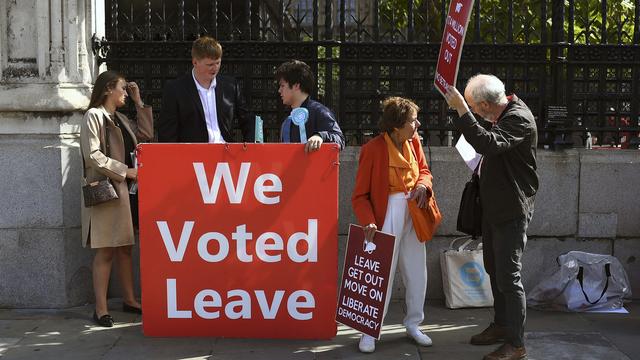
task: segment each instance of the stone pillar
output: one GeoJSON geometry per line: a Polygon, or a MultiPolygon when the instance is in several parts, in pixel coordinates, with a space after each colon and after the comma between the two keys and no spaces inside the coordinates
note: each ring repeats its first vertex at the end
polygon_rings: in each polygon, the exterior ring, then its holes
{"type": "Polygon", "coordinates": [[[90,44],[92,31],[95,27],[93,11],[96,0],[2,0],[0,4],[0,154],[0,198],[2,202],[0,213],[0,308],[60,308],[84,303],[92,299],[91,264],[92,253],[80,246],[80,183],[81,165],[78,148],[79,126],[88,103],[95,66],[90,44]]]}

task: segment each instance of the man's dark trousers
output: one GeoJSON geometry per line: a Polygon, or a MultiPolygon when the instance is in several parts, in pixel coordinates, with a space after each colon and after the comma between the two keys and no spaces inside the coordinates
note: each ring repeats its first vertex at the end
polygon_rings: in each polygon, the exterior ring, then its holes
{"type": "Polygon", "coordinates": [[[483,243],[483,257],[485,268],[490,277],[492,291],[494,299],[495,324],[506,328],[506,342],[516,347],[524,346],[524,325],[526,317],[526,300],[520,272],[522,267],[521,258],[527,242],[526,232],[531,218],[531,214],[524,216],[498,223],[492,223],[485,217],[483,221],[482,235],[483,243]]]}

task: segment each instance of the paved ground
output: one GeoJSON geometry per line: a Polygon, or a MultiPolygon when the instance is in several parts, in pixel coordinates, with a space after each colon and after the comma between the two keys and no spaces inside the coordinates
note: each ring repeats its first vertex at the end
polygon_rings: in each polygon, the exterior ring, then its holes
{"type": "MultiPolygon", "coordinates": [[[[439,303],[426,305],[426,322],[422,328],[433,338],[434,347],[420,348],[406,338],[402,324],[403,308],[401,303],[392,303],[381,339],[374,354],[360,354],[357,349],[358,334],[345,327],[339,327],[337,336],[331,341],[299,341],[207,338],[149,338],[142,335],[140,317],[111,310],[116,322],[115,328],[107,329],[95,327],[90,319],[93,309],[91,305],[64,310],[0,310],[0,358],[5,359],[242,359],[443,359],[449,360],[468,359],[481,359],[483,354],[491,351],[496,346],[472,346],[467,343],[469,337],[483,328],[492,317],[490,309],[473,309],[449,310],[439,303]]],[[[554,359],[573,359],[640,360],[640,303],[631,303],[626,305],[630,314],[572,314],[529,310],[526,337],[530,360],[554,359]]],[[[111,301],[110,307],[117,310],[122,305],[117,301],[111,301]]]]}

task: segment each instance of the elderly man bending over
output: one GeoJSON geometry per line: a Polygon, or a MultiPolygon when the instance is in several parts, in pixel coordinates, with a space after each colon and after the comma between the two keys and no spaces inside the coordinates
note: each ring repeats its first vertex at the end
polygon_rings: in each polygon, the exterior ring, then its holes
{"type": "Polygon", "coordinates": [[[482,234],[485,267],[490,277],[495,309],[494,321],[481,333],[473,336],[470,341],[473,345],[485,345],[505,341],[497,350],[485,356],[484,360],[509,359],[527,359],[524,343],[524,326],[526,315],[526,300],[521,278],[521,258],[527,242],[526,231],[534,210],[534,199],[539,185],[536,162],[537,128],[533,115],[524,102],[515,95],[506,96],[504,84],[496,76],[480,74],[469,79],[463,97],[453,86],[448,89],[446,99],[450,107],[456,110],[460,117],[453,122],[477,152],[483,155],[478,172],[480,176],[480,195],[483,209],[482,234]]]}

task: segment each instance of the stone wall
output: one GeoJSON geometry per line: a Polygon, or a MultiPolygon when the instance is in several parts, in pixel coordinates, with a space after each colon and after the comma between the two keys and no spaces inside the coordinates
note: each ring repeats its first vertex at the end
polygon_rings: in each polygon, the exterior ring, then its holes
{"type": "Polygon", "coordinates": [[[62,307],[85,302],[92,297],[90,265],[92,254],[80,248],[79,189],[80,160],[77,148],[77,140],[82,112],[88,105],[92,76],[96,71],[90,49],[89,35],[95,32],[91,15],[95,0],[0,0],[0,238],[0,307],[62,307]]]}
{"type": "MultiPolygon", "coordinates": [[[[554,152],[541,150],[538,154],[538,162],[541,187],[537,196],[535,213],[528,232],[529,239],[523,259],[523,282],[527,291],[557,270],[556,256],[572,250],[615,255],[623,264],[629,276],[635,298],[640,298],[640,221],[640,208],[635,203],[640,200],[640,177],[640,154],[634,150],[612,151],[572,150],[554,152]]],[[[462,235],[455,230],[457,212],[462,190],[471,173],[453,148],[432,148],[431,160],[436,196],[443,215],[443,221],[435,238],[427,244],[428,262],[428,299],[443,299],[441,272],[439,260],[440,252],[449,247],[452,240],[462,235]]],[[[340,157],[339,206],[339,272],[342,268],[348,225],[357,222],[351,209],[350,197],[353,189],[358,162],[359,147],[349,147],[342,152],[340,157]]],[[[395,276],[394,297],[403,297],[401,276],[395,276]]],[[[113,282],[110,290],[116,297],[119,292],[117,283],[113,282]]]]}
{"type": "MultiPolygon", "coordinates": [[[[640,297],[640,213],[640,152],[631,150],[613,151],[572,150],[554,152],[542,150],[538,152],[540,187],[536,200],[534,216],[528,231],[529,240],[523,259],[523,281],[526,291],[557,270],[557,255],[573,250],[614,255],[620,260],[627,272],[635,299],[640,297]]],[[[443,215],[443,221],[435,239],[427,243],[428,261],[428,298],[443,299],[439,254],[457,237],[463,235],[455,231],[457,211],[462,190],[471,173],[453,148],[432,148],[431,163],[437,200],[443,215]]],[[[356,221],[350,209],[350,194],[353,189],[359,148],[348,148],[341,154],[340,194],[340,261],[342,265],[348,223],[356,221]]],[[[395,289],[403,289],[400,276],[396,276],[395,289]]],[[[401,297],[404,291],[394,291],[394,297],[401,297]]]]}
{"type": "MultiPolygon", "coordinates": [[[[0,135],[0,168],[8,170],[0,173],[0,197],[4,201],[0,215],[0,307],[66,307],[92,301],[91,278],[91,250],[81,248],[79,211],[80,201],[80,164],[76,136],[42,132],[37,134],[0,135]]],[[[640,208],[634,203],[640,198],[638,182],[640,175],[640,163],[637,151],[601,151],[572,150],[561,152],[540,151],[539,158],[541,185],[524,258],[523,279],[526,289],[530,289],[538,282],[556,269],[555,257],[570,250],[577,250],[616,255],[625,266],[636,297],[640,294],[640,214],[640,208]]],[[[435,190],[444,219],[436,238],[428,243],[429,298],[443,298],[439,254],[460,234],[455,231],[455,220],[461,191],[470,173],[452,148],[432,148],[432,156],[435,190]]],[[[339,262],[342,263],[348,224],[355,221],[350,204],[350,195],[353,188],[359,148],[348,148],[341,154],[340,189],[339,262]]],[[[80,119],[80,113],[67,116],[52,115],[47,121],[37,117],[23,117],[24,124],[58,123],[60,127],[71,126],[80,119]]],[[[112,276],[111,296],[119,296],[117,278],[112,276]]],[[[395,287],[403,288],[399,276],[395,287]]],[[[401,296],[403,291],[396,291],[395,296],[401,296]]]]}

